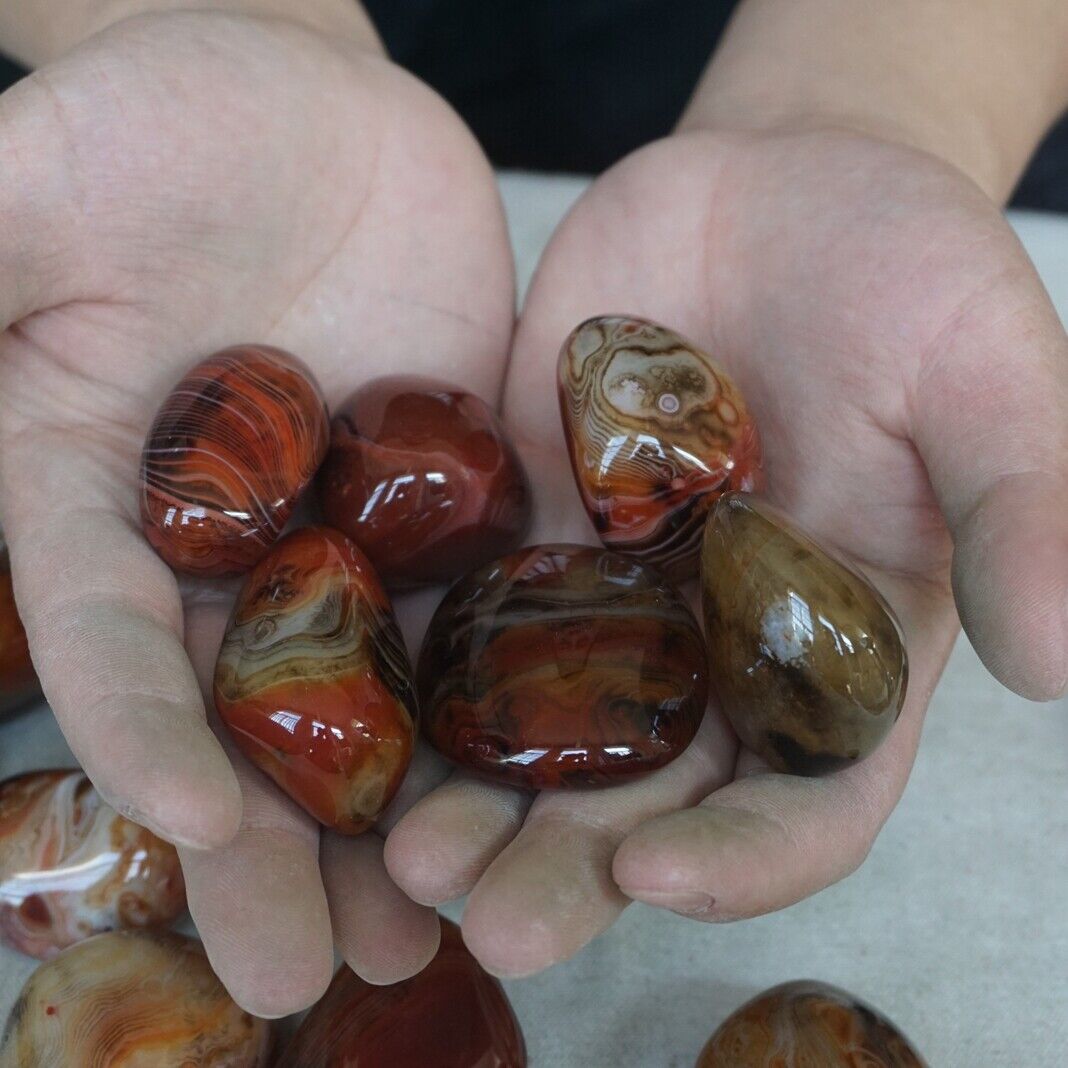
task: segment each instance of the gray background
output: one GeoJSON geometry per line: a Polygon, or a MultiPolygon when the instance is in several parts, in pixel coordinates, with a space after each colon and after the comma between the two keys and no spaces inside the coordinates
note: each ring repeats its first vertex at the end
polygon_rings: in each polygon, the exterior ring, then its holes
{"type": "MultiPolygon", "coordinates": [[[[532,979],[505,984],[525,1030],[533,1068],[661,1068],[691,1066],[708,1035],[731,1010],[761,989],[789,979],[811,976],[843,986],[882,1007],[913,1039],[934,1068],[1028,1068],[1068,1063],[1068,702],[1034,706],[1011,695],[989,677],[963,638],[933,699],[921,750],[907,792],[859,873],[786,912],[739,924],[711,927],[634,905],[612,929],[571,961],[532,979]]],[[[584,186],[576,179],[505,175],[502,180],[523,285],[554,225],[584,186]]],[[[44,706],[0,726],[0,777],[38,767],[74,763],[44,706]]],[[[1068,220],[1018,214],[1012,218],[1062,312],[1068,318],[1068,220]]],[[[35,962],[0,949],[0,1017],[4,1016],[35,962]]]]}

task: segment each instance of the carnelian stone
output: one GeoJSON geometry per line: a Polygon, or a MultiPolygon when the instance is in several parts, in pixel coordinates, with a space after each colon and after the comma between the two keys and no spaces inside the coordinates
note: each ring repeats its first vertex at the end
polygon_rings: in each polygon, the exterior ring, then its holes
{"type": "Polygon", "coordinates": [[[449,581],[519,546],[529,522],[531,505],[529,484],[521,462],[490,406],[467,391],[428,378],[395,375],[370,382],[353,395],[332,421],[331,446],[317,483],[326,522],[350,536],[369,557],[387,586],[401,588],[449,581]]]}
{"type": "Polygon", "coordinates": [[[464,946],[458,927],[443,918],[441,947],[431,964],[415,977],[389,986],[368,985],[343,964],[322,1000],[313,1008],[279,1060],[277,1068],[476,1068],[525,1068],[527,1061],[522,1032],[500,983],[485,972],[464,946]]]}
{"type": "Polygon", "coordinates": [[[145,537],[172,568],[198,577],[241,574],[263,557],[282,531],[302,493],[324,457],[328,441],[328,418],[322,395],[308,368],[292,354],[265,345],[248,345],[222,350],[194,367],[170,393],[156,417],[146,441],[141,462],[141,517],[145,537]]]}
{"type": "Polygon", "coordinates": [[[662,766],[678,756],[692,741],[705,710],[707,689],[706,652],[697,622],[683,599],[656,570],[636,560],[602,549],[571,545],[530,546],[484,567],[455,583],[432,619],[418,666],[426,736],[438,750],[453,761],[503,782],[535,788],[590,786],[628,781],[662,766]]]}
{"type": "Polygon", "coordinates": [[[360,833],[374,820],[396,792],[411,759],[417,710],[407,653],[387,595],[363,553],[341,533],[324,527],[299,529],[283,538],[247,576],[226,632],[215,672],[214,691],[216,707],[243,752],[321,823],[346,834],[360,833]]]}
{"type": "Polygon", "coordinates": [[[670,329],[633,317],[601,316],[580,324],[564,342],[559,361],[559,399],[572,466],[583,502],[604,545],[661,567],[675,581],[697,575],[702,526],[709,507],[719,494],[729,490],[755,490],[763,485],[762,452],[756,425],[737,386],[711,356],[670,329]]]}
{"type": "Polygon", "coordinates": [[[39,693],[39,684],[30,658],[27,638],[14,600],[8,552],[3,536],[0,531],[0,715],[27,701],[39,693]]]}

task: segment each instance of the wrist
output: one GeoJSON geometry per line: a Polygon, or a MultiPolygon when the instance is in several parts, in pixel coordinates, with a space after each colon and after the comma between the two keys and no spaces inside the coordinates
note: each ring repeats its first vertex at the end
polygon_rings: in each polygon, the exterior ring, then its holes
{"type": "Polygon", "coordinates": [[[893,5],[858,4],[853,0],[745,0],[682,119],[682,128],[757,130],[838,127],[912,147],[942,159],[973,179],[993,200],[1005,201],[1045,132],[1068,104],[1068,4],[1052,9],[1046,0],[1018,0],[1009,12],[999,0],[901,0],[893,5]]]}
{"type": "Polygon", "coordinates": [[[383,48],[372,23],[358,0],[282,0],[5,0],[0,5],[0,46],[29,66],[38,66],[59,57],[82,41],[114,24],[135,16],[184,11],[227,13],[235,15],[285,20],[333,37],[345,39],[370,51],[382,54],[383,48]]]}

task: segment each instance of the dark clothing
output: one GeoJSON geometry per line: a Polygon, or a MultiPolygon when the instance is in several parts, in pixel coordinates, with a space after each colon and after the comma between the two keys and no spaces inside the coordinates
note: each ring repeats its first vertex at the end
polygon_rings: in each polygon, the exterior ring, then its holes
{"type": "MultiPolygon", "coordinates": [[[[671,131],[735,6],[735,0],[364,0],[393,57],[443,94],[465,118],[496,165],[555,171],[599,172],[638,146],[671,131]]],[[[1017,206],[1068,212],[1068,117],[1044,143],[1013,199],[1017,206]]],[[[0,61],[0,89],[18,76],[15,68],[0,61]]]]}

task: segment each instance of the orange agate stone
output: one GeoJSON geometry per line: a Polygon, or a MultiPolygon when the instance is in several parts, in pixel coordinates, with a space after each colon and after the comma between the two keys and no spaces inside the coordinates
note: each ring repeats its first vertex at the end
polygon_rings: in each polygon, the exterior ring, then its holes
{"type": "Polygon", "coordinates": [[[584,504],[605,546],[660,566],[675,581],[697,575],[701,533],[707,510],[718,495],[729,490],[752,491],[763,486],[762,451],[756,425],[737,386],[711,356],[666,327],[636,318],[603,315],[580,324],[563,344],[558,366],[560,407],[573,470],[584,504]]]}
{"type": "Polygon", "coordinates": [[[27,638],[14,599],[8,553],[2,532],[0,532],[0,715],[27,701],[39,693],[39,684],[30,658],[27,638]]]}
{"type": "Polygon", "coordinates": [[[222,645],[214,679],[215,706],[243,752],[321,823],[348,835],[358,833],[371,824],[396,792],[411,760],[417,709],[407,654],[386,593],[364,554],[342,534],[322,526],[289,533],[250,573],[239,596],[222,645]]]}
{"type": "Polygon", "coordinates": [[[222,576],[242,573],[263,557],[280,534],[301,495],[324,457],[328,442],[327,412],[319,388],[303,363],[288,352],[262,345],[246,345],[221,351],[194,367],[174,388],[160,410],[147,437],[141,461],[141,518],[145,536],[162,558],[176,570],[198,576],[222,576]]]}

